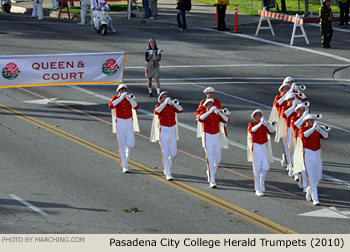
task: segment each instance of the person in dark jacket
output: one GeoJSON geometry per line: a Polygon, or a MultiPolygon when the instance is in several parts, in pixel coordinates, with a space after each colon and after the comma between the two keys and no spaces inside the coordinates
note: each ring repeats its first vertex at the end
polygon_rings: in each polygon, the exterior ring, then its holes
{"type": "Polygon", "coordinates": [[[191,0],[178,0],[176,9],[178,10],[177,15],[177,20],[179,31],[185,31],[187,30],[186,17],[186,11],[190,11],[191,9],[191,0]],[[182,21],[181,23],[181,19],[182,17],[182,21]]]}
{"type": "Polygon", "coordinates": [[[332,24],[333,20],[333,14],[330,6],[332,1],[328,0],[323,0],[322,2],[322,6],[319,11],[320,22],[321,32],[321,39],[322,47],[325,48],[331,48],[330,43],[332,38],[333,32],[332,24]]]}

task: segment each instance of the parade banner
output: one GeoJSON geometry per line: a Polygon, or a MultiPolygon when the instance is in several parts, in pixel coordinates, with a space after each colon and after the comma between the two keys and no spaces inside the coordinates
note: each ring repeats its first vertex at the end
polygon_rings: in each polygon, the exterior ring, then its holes
{"type": "Polygon", "coordinates": [[[26,87],[31,86],[69,85],[102,84],[118,84],[123,83],[124,77],[125,52],[111,52],[107,53],[71,54],[39,55],[34,55],[0,56],[0,88],[26,87]]]}

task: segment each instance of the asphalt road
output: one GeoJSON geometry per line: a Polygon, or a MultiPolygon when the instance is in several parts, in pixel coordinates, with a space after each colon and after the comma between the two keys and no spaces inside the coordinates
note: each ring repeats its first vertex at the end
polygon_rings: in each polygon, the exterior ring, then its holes
{"type": "Polygon", "coordinates": [[[165,23],[153,26],[130,25],[117,28],[119,32],[104,37],[97,35],[89,26],[79,27],[65,21],[46,20],[42,22],[35,21],[26,16],[0,14],[0,49],[2,55],[23,55],[127,51],[125,81],[143,110],[138,113],[141,131],[136,137],[136,146],[131,157],[131,173],[123,175],[116,150],[116,139],[111,130],[110,115],[107,103],[115,93],[115,85],[88,86],[71,86],[0,89],[0,173],[0,233],[242,233],[350,233],[348,222],[350,218],[350,164],[349,160],[350,118],[348,66],[350,61],[348,32],[335,31],[332,50],[321,49],[319,45],[319,27],[306,26],[311,45],[307,46],[299,39],[294,48],[289,46],[291,24],[279,24],[274,28],[279,37],[272,38],[266,31],[260,36],[264,41],[253,38],[257,23],[245,24],[239,34],[221,33],[202,26],[194,27],[185,33],[179,33],[174,26],[165,23]],[[271,164],[266,183],[266,196],[258,198],[254,194],[251,164],[246,161],[246,132],[251,112],[258,107],[268,116],[275,95],[284,77],[289,75],[295,77],[298,84],[306,84],[312,111],[323,114],[324,122],[332,125],[331,138],[322,144],[322,154],[325,179],[319,184],[319,196],[322,206],[316,207],[307,201],[297,185],[280,166],[281,144],[273,144],[273,151],[277,161],[271,164]],[[162,174],[159,145],[149,141],[151,118],[150,114],[158,100],[148,97],[144,75],[144,57],[142,53],[150,37],[155,37],[160,48],[164,50],[161,66],[161,86],[173,98],[177,98],[186,111],[178,116],[180,138],[177,157],[172,170],[175,181],[167,182],[162,174]],[[209,189],[205,173],[205,154],[194,131],[196,124],[193,114],[203,96],[202,91],[206,86],[214,86],[221,103],[231,111],[228,133],[231,149],[222,151],[222,162],[217,173],[217,189],[209,189]],[[80,105],[54,102],[44,105],[23,102],[48,98],[95,103],[91,105],[80,105]],[[314,211],[322,212],[320,217],[300,215],[314,211]],[[140,211],[134,213],[123,211],[135,207],[140,211]],[[30,203],[31,208],[22,203],[30,203]]]}

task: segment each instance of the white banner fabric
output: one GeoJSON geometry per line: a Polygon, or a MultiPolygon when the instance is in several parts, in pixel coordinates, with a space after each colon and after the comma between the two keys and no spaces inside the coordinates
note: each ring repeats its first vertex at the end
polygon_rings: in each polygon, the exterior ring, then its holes
{"type": "Polygon", "coordinates": [[[118,84],[123,83],[124,79],[125,52],[110,52],[106,53],[72,54],[40,55],[34,55],[0,56],[0,88],[24,87],[33,86],[68,85],[101,84],[118,84]]]}

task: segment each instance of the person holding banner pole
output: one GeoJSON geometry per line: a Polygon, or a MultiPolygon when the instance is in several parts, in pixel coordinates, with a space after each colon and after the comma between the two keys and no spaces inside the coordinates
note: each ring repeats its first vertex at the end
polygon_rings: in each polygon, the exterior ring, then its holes
{"type": "Polygon", "coordinates": [[[152,77],[153,79],[154,77],[156,86],[157,94],[158,96],[160,93],[160,84],[159,80],[160,76],[160,72],[159,67],[160,67],[159,62],[161,59],[161,51],[163,50],[158,49],[156,42],[154,38],[150,38],[148,43],[147,50],[145,54],[146,63],[145,76],[147,77],[148,83],[147,81],[148,87],[148,92],[150,97],[152,97],[153,96],[152,91],[152,77]]]}
{"type": "Polygon", "coordinates": [[[118,149],[119,149],[120,161],[124,174],[129,172],[128,165],[128,160],[135,143],[134,131],[140,130],[138,128],[137,116],[135,110],[139,110],[139,106],[135,100],[133,94],[127,95],[127,86],[124,84],[120,84],[116,91],[119,93],[118,96],[113,96],[109,104],[109,108],[115,111],[115,115],[116,119],[114,121],[116,130],[118,149]]]}

